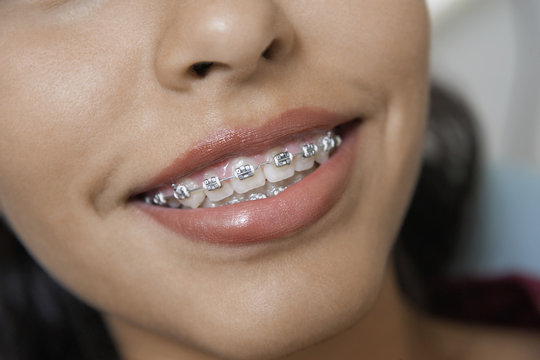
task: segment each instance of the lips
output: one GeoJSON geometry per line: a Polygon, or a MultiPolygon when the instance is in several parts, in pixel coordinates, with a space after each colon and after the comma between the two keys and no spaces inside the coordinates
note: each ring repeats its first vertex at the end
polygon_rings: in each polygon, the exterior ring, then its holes
{"type": "Polygon", "coordinates": [[[177,209],[163,207],[147,204],[142,201],[133,201],[137,208],[168,229],[178,233],[190,240],[224,244],[240,244],[259,243],[287,236],[311,225],[327,213],[342,196],[351,173],[358,130],[358,122],[339,114],[319,109],[301,109],[289,110],[258,128],[224,130],[195,146],[156,176],[139,194],[147,193],[200,170],[236,156],[253,154],[286,142],[310,131],[319,131],[340,128],[340,134],[343,138],[343,143],[331,158],[313,172],[278,195],[270,198],[243,202],[215,208],[177,209]]]}

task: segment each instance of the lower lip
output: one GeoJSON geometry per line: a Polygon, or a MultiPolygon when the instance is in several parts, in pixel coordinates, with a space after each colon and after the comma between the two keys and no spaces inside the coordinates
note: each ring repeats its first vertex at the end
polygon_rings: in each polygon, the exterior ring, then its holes
{"type": "Polygon", "coordinates": [[[308,227],[327,213],[342,196],[345,190],[353,168],[354,155],[360,127],[356,126],[343,137],[343,143],[330,159],[311,174],[276,196],[265,199],[250,201],[214,208],[203,208],[186,210],[168,208],[150,205],[143,202],[137,202],[137,206],[163,226],[192,240],[210,243],[235,245],[244,244],[261,243],[285,237],[308,227]]]}

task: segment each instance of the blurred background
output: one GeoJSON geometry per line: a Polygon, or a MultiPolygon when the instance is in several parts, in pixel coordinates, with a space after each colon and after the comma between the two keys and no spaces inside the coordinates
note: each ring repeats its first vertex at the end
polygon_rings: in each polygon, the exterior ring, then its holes
{"type": "Polygon", "coordinates": [[[483,163],[481,173],[477,209],[469,218],[471,226],[453,269],[453,275],[478,279],[499,279],[503,278],[526,279],[529,293],[534,294],[533,303],[540,315],[540,0],[428,0],[432,21],[432,73],[434,79],[467,101],[478,120],[481,133],[483,163]]]}

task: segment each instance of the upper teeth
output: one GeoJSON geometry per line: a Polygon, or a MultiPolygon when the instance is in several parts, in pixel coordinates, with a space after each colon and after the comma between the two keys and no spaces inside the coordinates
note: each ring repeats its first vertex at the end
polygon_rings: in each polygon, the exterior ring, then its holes
{"type": "Polygon", "coordinates": [[[284,151],[273,156],[274,164],[277,167],[284,167],[282,166],[290,165],[293,159],[293,155],[289,152],[288,151],[284,151]]]}
{"type": "MultiPolygon", "coordinates": [[[[221,182],[217,176],[214,176],[207,178],[204,180],[202,185],[205,190],[209,191],[213,191],[221,188],[222,186],[221,182]]],[[[189,197],[189,192],[188,192],[186,197],[189,197]]],[[[172,187],[175,187],[174,183],[172,187]]]]}
{"type": "MultiPolygon", "coordinates": [[[[331,152],[341,144],[341,137],[330,131],[316,141],[304,143],[298,153],[292,153],[282,148],[274,148],[267,153],[265,161],[256,165],[251,163],[249,158],[239,158],[232,163],[233,169],[233,175],[222,178],[211,173],[207,174],[200,185],[189,179],[185,179],[178,183],[172,185],[173,195],[165,195],[160,191],[151,197],[147,197],[146,201],[155,205],[175,207],[181,206],[193,208],[199,207],[207,199],[213,202],[220,201],[230,196],[234,193],[242,194],[265,185],[266,180],[273,183],[287,179],[293,176],[296,171],[304,171],[313,167],[315,161],[321,164],[327,160],[331,152]]],[[[249,196],[249,198],[263,198],[262,194],[253,194],[257,196],[249,196]]]]}
{"type": "Polygon", "coordinates": [[[251,164],[245,164],[247,165],[242,165],[236,168],[235,169],[234,173],[235,177],[239,180],[244,180],[250,177],[253,177],[255,169],[254,168],[251,164]]]}
{"type": "Polygon", "coordinates": [[[315,156],[317,153],[318,149],[317,145],[316,145],[312,143],[307,143],[309,144],[304,144],[302,147],[302,157],[305,158],[309,158],[315,156]]]}

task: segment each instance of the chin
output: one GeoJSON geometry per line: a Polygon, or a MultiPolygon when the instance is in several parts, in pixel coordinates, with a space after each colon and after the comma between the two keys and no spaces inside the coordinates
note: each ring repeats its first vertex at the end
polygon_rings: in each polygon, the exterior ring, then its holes
{"type": "MultiPolygon", "coordinates": [[[[155,333],[165,333],[177,343],[194,351],[223,359],[247,360],[276,359],[298,352],[345,333],[349,329],[361,324],[376,302],[383,281],[384,271],[358,272],[349,277],[330,275],[328,279],[308,282],[308,276],[314,275],[303,273],[299,268],[294,268],[298,275],[283,279],[269,279],[263,284],[241,288],[232,283],[230,292],[222,294],[221,298],[208,301],[200,306],[192,306],[188,317],[181,309],[177,315],[171,310],[158,328],[148,329],[155,333]]],[[[344,268],[337,265],[335,269],[343,274],[344,268]]],[[[351,266],[362,267],[348,263],[347,267],[351,266]]]]}
{"type": "Polygon", "coordinates": [[[246,316],[233,326],[226,324],[222,327],[215,327],[215,333],[207,335],[208,343],[198,345],[206,352],[221,358],[235,360],[276,359],[298,352],[317,344],[338,336],[362,321],[363,317],[367,315],[375,300],[373,296],[339,305],[335,303],[321,303],[312,305],[320,308],[316,310],[304,311],[298,308],[290,309],[281,309],[281,313],[246,316]]]}

